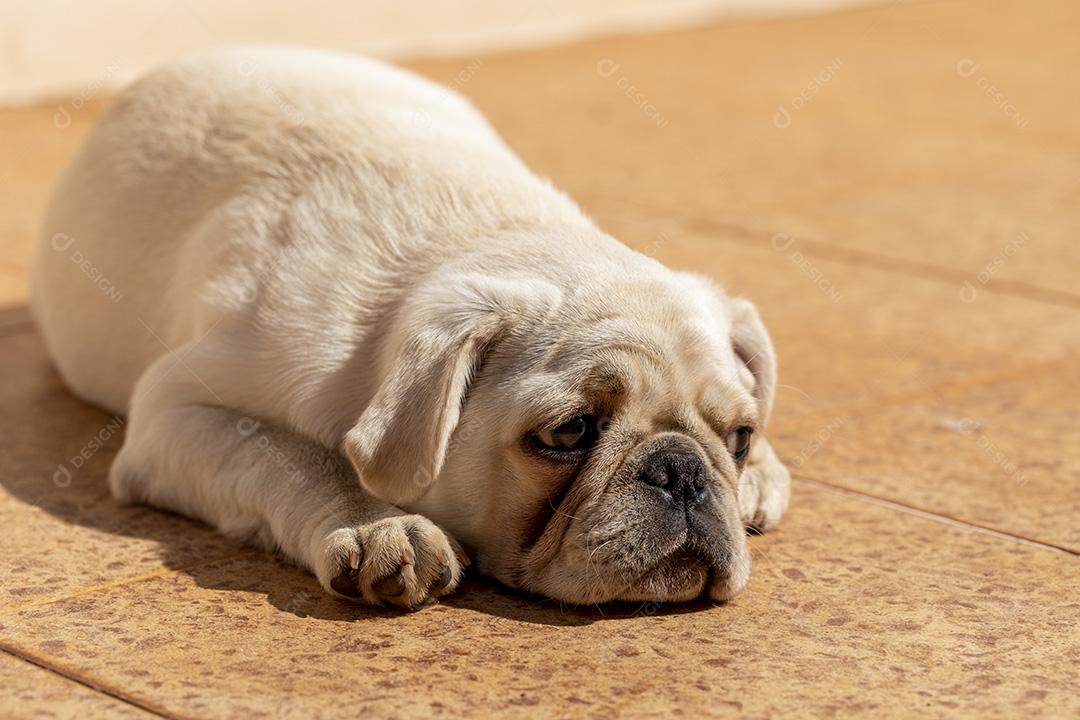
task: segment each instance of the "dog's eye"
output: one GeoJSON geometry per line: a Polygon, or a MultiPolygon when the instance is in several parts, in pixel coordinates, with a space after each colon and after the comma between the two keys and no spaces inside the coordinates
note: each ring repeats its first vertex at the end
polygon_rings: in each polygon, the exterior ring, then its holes
{"type": "Polygon", "coordinates": [[[596,420],[589,416],[579,416],[557,427],[536,433],[537,442],[546,449],[561,452],[568,452],[586,449],[595,441],[598,433],[596,420]]]}
{"type": "Polygon", "coordinates": [[[750,447],[750,439],[753,431],[747,427],[741,427],[730,432],[725,438],[726,446],[736,463],[740,465],[744,462],[750,447]]]}

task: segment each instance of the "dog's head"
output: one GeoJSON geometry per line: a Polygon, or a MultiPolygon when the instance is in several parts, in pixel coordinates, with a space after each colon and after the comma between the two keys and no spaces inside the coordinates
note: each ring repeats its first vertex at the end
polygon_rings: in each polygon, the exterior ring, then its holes
{"type": "Polygon", "coordinates": [[[750,562],[738,509],[739,478],[754,438],[768,419],[775,383],[775,360],[770,342],[752,304],[727,297],[701,277],[669,271],[649,261],[623,273],[584,273],[569,283],[471,273],[439,278],[403,307],[384,349],[381,387],[344,444],[365,488],[379,496],[429,516],[468,546],[479,569],[511,585],[573,603],[636,600],[728,599],[745,585],[750,562]]]}

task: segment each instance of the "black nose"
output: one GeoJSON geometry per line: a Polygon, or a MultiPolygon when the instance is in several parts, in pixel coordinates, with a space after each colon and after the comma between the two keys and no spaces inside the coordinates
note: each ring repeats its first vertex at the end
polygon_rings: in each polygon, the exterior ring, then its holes
{"type": "Polygon", "coordinates": [[[680,502],[689,507],[700,503],[704,498],[707,485],[707,473],[705,465],[701,458],[694,453],[665,451],[659,451],[649,457],[639,475],[639,480],[645,483],[659,488],[669,494],[674,501],[680,502]]]}

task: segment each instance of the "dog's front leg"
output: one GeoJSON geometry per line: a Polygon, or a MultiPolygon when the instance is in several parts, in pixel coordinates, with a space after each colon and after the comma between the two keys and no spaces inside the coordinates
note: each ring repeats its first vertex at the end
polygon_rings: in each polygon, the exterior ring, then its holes
{"type": "Polygon", "coordinates": [[[739,480],[739,506],[743,522],[749,527],[759,531],[766,531],[774,528],[788,507],[790,496],[790,473],[776,455],[766,438],[760,437],[754,440],[746,466],[743,470],[739,480]]]}
{"type": "Polygon", "coordinates": [[[110,471],[110,488],[119,499],[150,504],[202,519],[227,534],[276,548],[313,572],[327,591],[377,604],[390,603],[411,608],[452,590],[460,580],[466,558],[455,541],[425,517],[404,512],[362,490],[350,464],[336,449],[325,448],[284,428],[274,427],[226,407],[202,378],[212,382],[215,375],[210,359],[194,350],[185,357],[180,363],[173,354],[158,359],[140,379],[133,396],[126,440],[110,471]]]}

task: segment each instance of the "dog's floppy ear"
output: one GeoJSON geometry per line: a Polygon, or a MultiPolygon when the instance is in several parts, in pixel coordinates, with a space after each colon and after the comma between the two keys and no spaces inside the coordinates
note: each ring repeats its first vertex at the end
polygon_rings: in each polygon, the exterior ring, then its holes
{"type": "Polygon", "coordinates": [[[440,473],[472,380],[486,353],[526,310],[521,299],[527,297],[530,289],[518,283],[462,274],[431,283],[431,288],[415,293],[401,308],[384,343],[378,389],[352,429],[345,435],[344,450],[356,469],[363,488],[392,503],[403,503],[420,497],[440,473]]]}
{"type": "Polygon", "coordinates": [[[758,405],[758,422],[763,429],[770,416],[775,396],[777,380],[777,361],[771,340],[753,303],[741,298],[733,298],[728,301],[729,313],[731,321],[731,340],[733,349],[737,357],[748,368],[750,377],[744,377],[744,382],[753,395],[758,405]]]}
{"type": "Polygon", "coordinates": [[[742,298],[731,298],[706,277],[693,273],[681,272],[680,276],[688,282],[688,286],[702,298],[729,326],[728,332],[733,352],[740,363],[739,376],[742,383],[755,399],[758,407],[758,422],[761,429],[766,426],[773,406],[777,382],[777,361],[771,340],[753,304],[742,298]]]}

